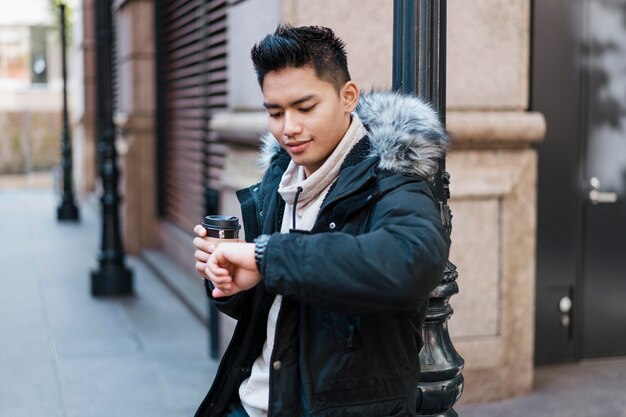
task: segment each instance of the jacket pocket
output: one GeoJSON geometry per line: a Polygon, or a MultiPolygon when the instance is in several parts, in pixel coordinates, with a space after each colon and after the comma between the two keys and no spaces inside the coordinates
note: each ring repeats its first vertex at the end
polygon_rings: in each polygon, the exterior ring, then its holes
{"type": "Polygon", "coordinates": [[[338,347],[342,350],[351,351],[357,349],[359,340],[358,341],[358,336],[360,324],[360,320],[359,317],[333,312],[329,312],[329,318],[338,347]]]}

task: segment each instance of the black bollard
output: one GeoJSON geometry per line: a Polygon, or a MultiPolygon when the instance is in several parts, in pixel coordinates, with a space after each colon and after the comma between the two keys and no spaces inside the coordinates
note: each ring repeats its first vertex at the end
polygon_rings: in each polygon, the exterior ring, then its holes
{"type": "Polygon", "coordinates": [[[96,36],[97,115],[99,164],[103,193],[101,197],[102,215],[102,233],[101,250],[99,256],[99,269],[91,272],[91,294],[97,296],[127,295],[133,293],[132,276],[132,271],[125,266],[123,249],[120,231],[119,207],[121,198],[118,192],[118,185],[120,174],[117,164],[117,154],[115,146],[115,129],[113,121],[113,96],[112,73],[113,69],[112,52],[112,6],[110,0],[95,0],[96,36]]]}
{"type": "Polygon", "coordinates": [[[57,219],[62,220],[77,221],[79,218],[79,211],[74,201],[72,159],[72,149],[68,118],[67,91],[66,29],[65,18],[65,4],[59,4],[60,16],[61,41],[62,57],[62,73],[63,95],[63,109],[61,155],[61,162],[63,182],[63,192],[61,202],[57,209],[57,219]]]}
{"type": "MultiPolygon", "coordinates": [[[[446,0],[394,0],[394,37],[393,88],[402,92],[415,94],[429,101],[438,112],[441,122],[445,127],[446,101],[446,0]]],[[[423,416],[451,417],[458,416],[452,407],[460,397],[463,389],[463,381],[462,370],[465,362],[456,351],[449,336],[447,322],[453,313],[448,301],[450,297],[458,292],[456,266],[448,262],[439,286],[431,294],[426,318],[422,331],[424,346],[419,355],[421,372],[421,379],[418,386],[417,414],[423,416]]],[[[451,212],[448,206],[450,175],[445,171],[445,157],[440,160],[437,176],[433,180],[436,197],[439,203],[442,221],[448,233],[451,233],[451,212]]]]}

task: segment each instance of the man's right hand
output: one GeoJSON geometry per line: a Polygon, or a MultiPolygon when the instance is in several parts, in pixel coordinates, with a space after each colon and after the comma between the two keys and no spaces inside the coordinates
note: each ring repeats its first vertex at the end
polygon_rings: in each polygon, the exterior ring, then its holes
{"type": "Polygon", "coordinates": [[[211,243],[210,243],[205,239],[207,232],[205,228],[200,225],[196,225],[193,229],[197,236],[193,239],[193,243],[196,249],[194,256],[196,260],[195,268],[198,272],[204,279],[209,279],[205,271],[207,267],[207,263],[211,255],[215,249],[215,246],[211,243]]]}

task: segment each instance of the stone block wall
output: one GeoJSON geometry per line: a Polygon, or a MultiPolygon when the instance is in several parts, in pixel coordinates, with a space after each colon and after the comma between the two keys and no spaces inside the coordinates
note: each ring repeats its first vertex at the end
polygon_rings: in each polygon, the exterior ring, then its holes
{"type": "Polygon", "coordinates": [[[1,111],[0,116],[0,125],[3,129],[0,133],[0,174],[11,174],[35,171],[49,170],[59,163],[60,156],[61,128],[61,112],[1,111]]]}
{"type": "Polygon", "coordinates": [[[71,121],[73,133],[74,155],[74,162],[73,166],[77,185],[77,194],[84,195],[95,190],[98,177],[96,162],[96,144],[97,140],[96,123],[96,85],[95,62],[96,57],[94,0],[81,0],[75,11],[75,17],[73,39],[74,44],[71,49],[74,65],[72,75],[73,88],[70,99],[73,109],[71,121]]]}
{"type": "Polygon", "coordinates": [[[154,125],[156,108],[155,87],[155,79],[154,2],[147,0],[116,0],[114,4],[114,16],[118,39],[124,39],[119,44],[117,54],[119,85],[118,109],[116,109],[115,121],[120,133],[116,139],[121,162],[122,178],[121,191],[123,195],[123,227],[125,247],[130,254],[138,254],[142,249],[157,246],[157,198],[156,157],[157,149],[154,125]]]}

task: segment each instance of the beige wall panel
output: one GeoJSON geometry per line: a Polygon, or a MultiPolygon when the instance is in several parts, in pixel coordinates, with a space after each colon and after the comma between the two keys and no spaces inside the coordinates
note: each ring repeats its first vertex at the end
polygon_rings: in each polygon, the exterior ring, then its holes
{"type": "Polygon", "coordinates": [[[392,73],[392,52],[393,2],[389,0],[384,1],[376,0],[286,0],[286,8],[292,10],[292,16],[287,15],[286,20],[295,25],[319,25],[331,27],[338,36],[346,42],[350,72],[353,79],[364,90],[387,88],[391,87],[392,73]]]}
{"type": "Polygon", "coordinates": [[[152,116],[156,111],[155,80],[155,70],[154,57],[137,59],[133,70],[134,82],[135,83],[133,101],[133,105],[136,111],[152,116]]]}
{"type": "Polygon", "coordinates": [[[474,150],[451,152],[446,165],[452,177],[450,204],[453,216],[453,236],[451,260],[458,268],[460,293],[449,300],[455,312],[449,323],[450,333],[455,346],[466,362],[464,373],[466,383],[461,402],[467,403],[497,400],[529,392],[532,388],[533,369],[536,212],[536,154],[534,150],[522,149],[518,150],[474,150]],[[495,271],[497,279],[492,279],[495,271]],[[494,328],[494,316],[497,322],[494,328]]]}
{"type": "Polygon", "coordinates": [[[84,120],[80,123],[75,125],[72,129],[74,176],[76,183],[77,193],[81,199],[94,190],[97,176],[96,167],[96,133],[94,120],[84,120]]]}
{"type": "Polygon", "coordinates": [[[154,6],[152,1],[143,0],[143,1],[134,0],[125,2],[123,6],[124,12],[117,15],[116,25],[118,43],[117,48],[118,59],[125,61],[136,57],[143,54],[151,54],[155,52],[154,31],[154,6]]]}
{"type": "Polygon", "coordinates": [[[93,0],[83,0],[76,11],[76,17],[73,35],[74,39],[73,58],[74,65],[71,76],[73,79],[70,92],[72,135],[74,150],[74,175],[79,196],[83,197],[95,189],[97,176],[96,167],[96,125],[95,121],[96,101],[95,48],[95,26],[93,9],[94,5],[93,0]]]}
{"type": "Polygon", "coordinates": [[[525,110],[528,106],[530,30],[530,0],[449,0],[448,5],[447,104],[449,109],[471,110],[487,109],[525,110]]]}
{"type": "MultiPolygon", "coordinates": [[[[524,0],[449,0],[448,5],[448,55],[447,100],[449,109],[464,110],[496,109],[525,110],[528,106],[530,28],[530,0],[524,0]]],[[[331,0],[286,0],[284,8],[285,19],[296,25],[318,24],[331,27],[348,45],[349,64],[353,78],[366,90],[373,88],[386,88],[391,87],[393,7],[393,1],[355,0],[338,2],[331,0]]]]}
{"type": "Polygon", "coordinates": [[[500,252],[500,200],[494,197],[486,199],[479,199],[451,202],[454,219],[450,259],[458,266],[460,293],[451,300],[456,314],[449,324],[451,332],[457,337],[472,336],[496,336],[499,331],[499,314],[500,280],[499,260],[500,252]],[[479,302],[481,308],[476,308],[479,302]]]}
{"type": "Polygon", "coordinates": [[[155,246],[157,237],[154,225],[158,217],[156,208],[155,151],[154,135],[148,131],[138,131],[130,133],[117,140],[123,144],[117,148],[125,148],[121,160],[123,190],[124,214],[124,239],[125,249],[132,254],[137,254],[144,248],[155,246]]]}
{"type": "Polygon", "coordinates": [[[117,25],[118,39],[125,39],[118,46],[118,101],[119,107],[115,115],[115,121],[120,133],[116,139],[116,146],[122,161],[122,190],[124,195],[123,226],[126,248],[129,253],[136,254],[143,248],[156,246],[157,240],[154,224],[157,220],[156,195],[156,141],[154,129],[154,111],[156,107],[154,90],[155,76],[154,45],[154,29],[153,25],[154,3],[146,0],[128,0],[119,2],[114,18],[117,25]]]}
{"type": "Polygon", "coordinates": [[[263,98],[250,56],[251,48],[269,33],[273,33],[282,18],[281,14],[280,0],[247,0],[229,8],[227,19],[229,28],[238,28],[234,30],[229,30],[227,46],[227,75],[228,108],[235,111],[242,111],[262,108],[263,98]]]}
{"type": "Polygon", "coordinates": [[[117,51],[119,86],[118,94],[119,104],[119,111],[123,113],[132,112],[153,112],[156,107],[154,81],[155,71],[153,10],[154,6],[151,2],[139,1],[126,1],[115,17],[118,40],[124,38],[125,42],[118,42],[117,51]]]}

